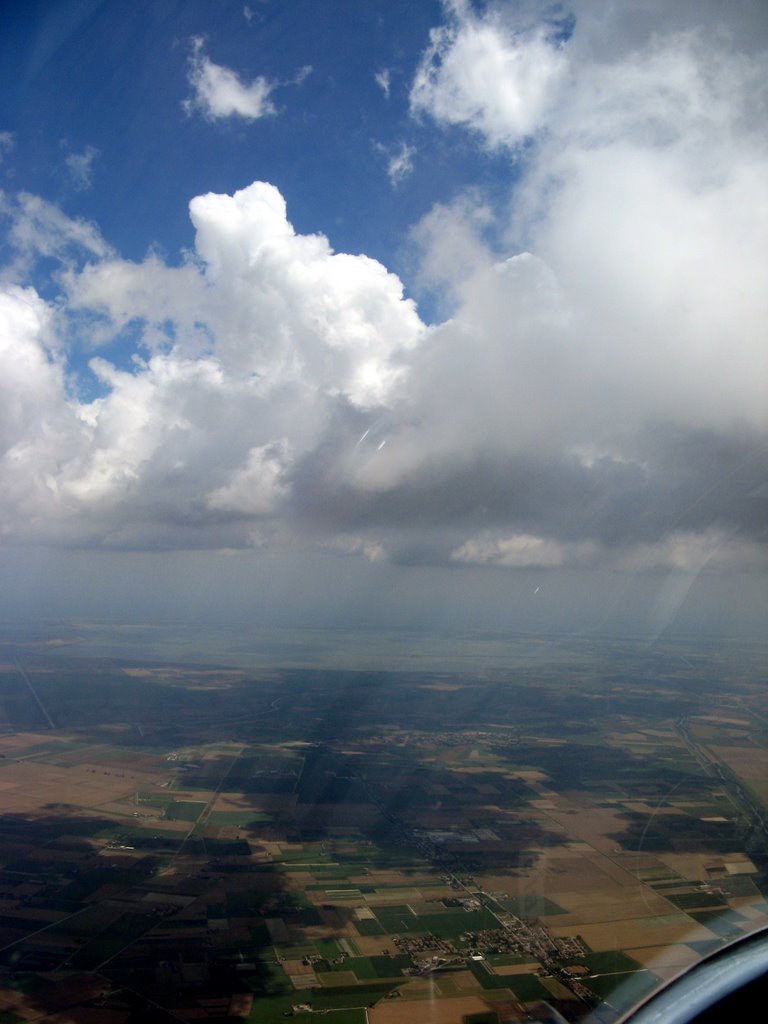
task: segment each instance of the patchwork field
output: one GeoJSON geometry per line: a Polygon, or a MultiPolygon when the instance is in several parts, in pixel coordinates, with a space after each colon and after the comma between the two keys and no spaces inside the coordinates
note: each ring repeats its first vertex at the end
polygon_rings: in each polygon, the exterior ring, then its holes
{"type": "Polygon", "coordinates": [[[75,657],[64,648],[28,649],[0,659],[0,808],[0,1014],[19,1021],[57,1013],[79,1020],[130,1022],[157,1005],[184,1021],[215,1017],[269,1023],[317,1012],[329,1023],[500,1024],[546,1016],[548,1005],[573,1022],[599,1007],[604,1022],[723,943],[768,923],[768,851],[760,801],[768,754],[764,724],[766,695],[744,670],[744,657],[753,657],[756,681],[761,651],[740,652],[732,675],[723,657],[710,677],[677,644],[649,653],[629,644],[537,646],[531,640],[509,664],[475,677],[468,671],[342,671],[327,667],[260,670],[148,658],[75,657]],[[648,689],[649,657],[659,686],[648,689]]]}

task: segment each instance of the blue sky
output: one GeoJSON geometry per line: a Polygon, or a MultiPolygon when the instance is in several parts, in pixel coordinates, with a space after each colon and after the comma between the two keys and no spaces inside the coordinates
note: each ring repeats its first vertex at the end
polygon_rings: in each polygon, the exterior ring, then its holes
{"type": "Polygon", "coordinates": [[[7,5],[2,54],[3,120],[17,141],[5,167],[6,180],[56,200],[67,212],[96,221],[105,237],[127,258],[141,259],[150,245],[158,245],[172,260],[191,241],[187,207],[190,197],[208,191],[231,192],[257,179],[279,184],[298,230],[332,233],[336,249],[364,252],[391,265],[404,262],[408,228],[437,201],[449,201],[458,189],[470,185],[498,189],[510,180],[509,160],[484,153],[461,132],[444,133],[409,115],[409,89],[430,29],[442,20],[440,3],[283,2],[277,3],[171,2],[165,3],[24,3],[7,5]],[[237,116],[213,122],[182,108],[190,96],[189,64],[194,38],[201,38],[209,60],[234,71],[245,84],[262,75],[273,84],[274,113],[251,121],[237,116]],[[396,189],[390,185],[386,168],[404,144],[415,149],[413,172],[396,189]],[[67,159],[95,149],[86,189],[67,167],[67,159]],[[312,68],[300,84],[293,84],[306,68],[312,68]],[[375,78],[389,82],[387,94],[375,78]]]}
{"type": "Polygon", "coordinates": [[[422,2],[89,2],[6,3],[0,17],[0,567],[29,577],[5,609],[127,617],[177,612],[189,616],[240,614],[328,622],[412,623],[531,628],[711,628],[762,627],[766,560],[766,288],[768,191],[766,9],[758,0],[695,3],[513,0],[422,2]]]}

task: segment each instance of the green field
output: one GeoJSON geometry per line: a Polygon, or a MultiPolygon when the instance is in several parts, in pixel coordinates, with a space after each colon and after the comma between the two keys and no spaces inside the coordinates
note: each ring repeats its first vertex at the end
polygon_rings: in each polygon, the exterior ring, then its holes
{"type": "Polygon", "coordinates": [[[186,821],[191,823],[197,821],[207,805],[205,801],[177,801],[175,800],[166,806],[166,816],[169,820],[186,821]]]}
{"type": "Polygon", "coordinates": [[[646,969],[640,969],[633,972],[610,974],[600,977],[586,979],[585,984],[601,999],[607,1000],[616,1009],[620,1011],[626,1010],[634,1006],[645,996],[659,986],[661,979],[650,971],[646,969]]]}

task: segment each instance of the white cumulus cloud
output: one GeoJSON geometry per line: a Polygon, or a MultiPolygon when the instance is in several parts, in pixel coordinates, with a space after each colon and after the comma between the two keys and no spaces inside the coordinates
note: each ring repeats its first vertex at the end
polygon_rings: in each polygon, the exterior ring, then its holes
{"type": "Polygon", "coordinates": [[[592,561],[595,553],[595,545],[588,542],[566,543],[543,537],[521,534],[506,536],[483,534],[472,538],[451,553],[452,560],[462,563],[488,565],[510,568],[556,568],[566,564],[592,561]]]}
{"type": "Polygon", "coordinates": [[[174,267],[151,255],[141,264],[119,259],[89,227],[26,195],[14,207],[19,245],[44,255],[68,250],[58,303],[46,303],[34,290],[8,285],[3,293],[0,357],[7,394],[3,406],[5,529],[10,537],[119,546],[242,546],[256,536],[247,519],[276,516],[290,494],[293,465],[321,443],[337,416],[357,417],[393,400],[406,369],[407,356],[426,331],[399,280],[374,259],[333,252],[326,237],[299,235],[287,219],[285,201],[275,186],[259,182],[231,196],[210,194],[193,199],[189,207],[197,238],[194,256],[174,267]],[[78,401],[66,371],[66,328],[72,317],[82,343],[104,344],[131,325],[140,341],[129,366],[117,367],[106,352],[89,360],[99,397],[78,401]]]}
{"type": "Polygon", "coordinates": [[[65,267],[77,262],[84,256],[99,261],[110,256],[112,250],[95,225],[83,219],[69,217],[56,205],[30,193],[21,192],[13,196],[5,196],[0,192],[0,217],[7,219],[7,239],[14,254],[14,260],[3,269],[3,276],[24,283],[38,259],[53,259],[65,267]]]}
{"type": "Polygon", "coordinates": [[[279,441],[251,449],[243,467],[235,472],[227,484],[211,492],[207,497],[207,503],[210,508],[256,516],[274,513],[280,500],[288,494],[288,488],[282,479],[290,465],[290,446],[284,438],[279,441]]]}
{"type": "Polygon", "coordinates": [[[212,62],[204,51],[204,40],[198,36],[192,42],[192,51],[189,62],[188,79],[193,91],[193,96],[184,102],[187,113],[197,109],[209,120],[217,120],[235,116],[252,121],[275,113],[275,108],[270,98],[276,84],[259,75],[250,82],[243,82],[234,70],[212,62]]]}
{"type": "Polygon", "coordinates": [[[480,133],[490,147],[515,146],[537,130],[556,98],[567,71],[567,61],[553,26],[539,24],[520,28],[509,26],[495,7],[480,16],[467,4],[449,4],[450,19],[447,24],[432,30],[429,45],[423,56],[412,85],[410,97],[412,111],[417,114],[427,113],[441,123],[468,127],[480,133]]]}

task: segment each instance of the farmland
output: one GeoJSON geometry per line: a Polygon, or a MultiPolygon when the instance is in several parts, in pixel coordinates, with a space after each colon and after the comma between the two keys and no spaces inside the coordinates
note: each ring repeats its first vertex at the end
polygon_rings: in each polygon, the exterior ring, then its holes
{"type": "Polygon", "coordinates": [[[711,652],[672,639],[648,648],[630,641],[472,636],[448,658],[444,643],[404,653],[403,642],[374,650],[366,639],[283,636],[227,648],[227,637],[136,636],[128,630],[80,627],[78,632],[3,632],[0,656],[0,1020],[31,1020],[59,1012],[80,1021],[188,1020],[277,1021],[320,1013],[327,1024],[383,1024],[397,1020],[495,1024],[546,1016],[547,1005],[576,1021],[596,1007],[605,1021],[724,942],[768,923],[765,770],[768,734],[762,646],[733,644],[711,652]]]}

